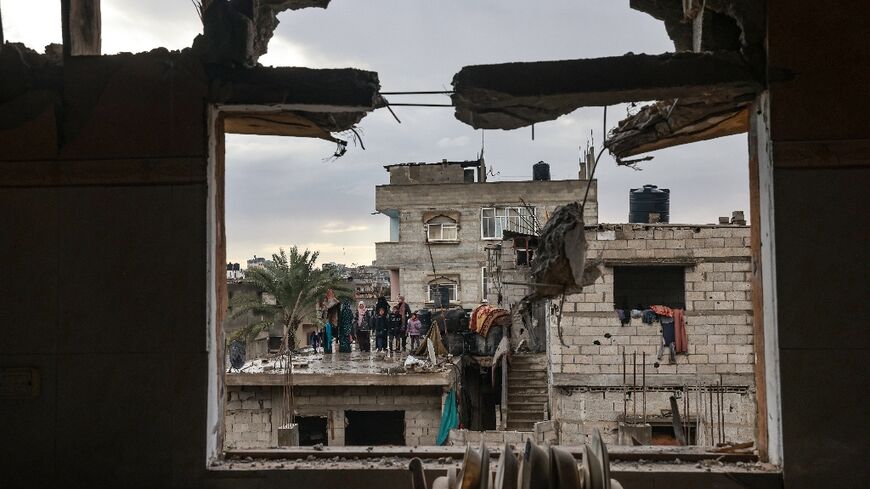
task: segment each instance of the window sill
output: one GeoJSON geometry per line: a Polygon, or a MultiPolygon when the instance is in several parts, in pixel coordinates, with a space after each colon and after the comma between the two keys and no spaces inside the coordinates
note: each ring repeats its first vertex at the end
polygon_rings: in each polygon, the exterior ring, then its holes
{"type": "Polygon", "coordinates": [[[428,245],[429,244],[458,244],[462,241],[458,240],[427,240],[428,245]]]}

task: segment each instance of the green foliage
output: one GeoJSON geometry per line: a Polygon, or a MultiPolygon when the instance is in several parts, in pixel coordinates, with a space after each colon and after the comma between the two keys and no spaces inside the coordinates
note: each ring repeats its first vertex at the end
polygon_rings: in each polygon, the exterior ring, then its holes
{"type": "MultiPolygon", "coordinates": [[[[238,317],[249,312],[269,318],[277,318],[284,327],[284,344],[291,349],[295,348],[295,332],[307,312],[313,311],[319,300],[332,288],[338,297],[350,296],[352,291],[346,287],[346,282],[333,271],[317,269],[314,265],[320,253],[307,250],[301,252],[294,245],[287,254],[284,249],[272,255],[272,261],[262,266],[246,270],[244,281],[253,285],[260,293],[257,298],[243,297],[234,298],[231,302],[233,309],[232,317],[238,317]],[[270,296],[274,299],[274,305],[265,301],[270,296]]],[[[267,320],[241,328],[233,337],[254,337],[273,323],[267,320]]]]}

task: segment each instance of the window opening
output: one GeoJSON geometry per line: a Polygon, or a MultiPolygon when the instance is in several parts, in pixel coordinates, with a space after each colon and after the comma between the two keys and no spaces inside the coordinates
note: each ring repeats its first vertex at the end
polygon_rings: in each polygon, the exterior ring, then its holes
{"type": "Polygon", "coordinates": [[[502,239],[504,231],[511,231],[526,234],[535,234],[537,225],[535,208],[523,207],[490,207],[481,209],[481,235],[482,239],[502,239]]]}
{"type": "Polygon", "coordinates": [[[328,445],[328,420],[326,416],[296,416],[296,422],[298,423],[299,437],[299,446],[313,446],[319,444],[328,445]]]}
{"type": "Polygon", "coordinates": [[[458,241],[458,226],[454,220],[443,216],[434,218],[426,224],[427,237],[428,241],[436,242],[441,241],[458,241]]]}
{"type": "Polygon", "coordinates": [[[349,410],[344,412],[347,424],[345,430],[345,446],[379,446],[390,445],[405,446],[405,411],[355,411],[349,410]]]}
{"type": "Polygon", "coordinates": [[[685,269],[681,266],[620,266],[614,268],[614,304],[616,308],[627,310],[636,309],[646,309],[651,305],[663,305],[673,308],[685,308],[685,269]]]}
{"type": "Polygon", "coordinates": [[[446,291],[448,295],[448,300],[452,303],[457,301],[458,291],[458,284],[454,283],[430,283],[427,292],[427,302],[436,302],[435,298],[442,291],[446,291]]]}

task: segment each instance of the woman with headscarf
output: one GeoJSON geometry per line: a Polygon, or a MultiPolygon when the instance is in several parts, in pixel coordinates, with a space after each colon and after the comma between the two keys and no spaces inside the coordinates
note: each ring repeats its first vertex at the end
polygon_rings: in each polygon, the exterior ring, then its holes
{"type": "Polygon", "coordinates": [[[351,353],[351,340],[353,331],[354,319],[354,315],[351,306],[350,300],[343,300],[341,306],[339,317],[339,330],[338,335],[339,353],[351,353]]]}
{"type": "Polygon", "coordinates": [[[356,339],[358,346],[360,352],[370,352],[371,347],[370,338],[370,326],[371,316],[367,310],[364,301],[359,301],[357,310],[354,319],[354,336],[356,339]]]}

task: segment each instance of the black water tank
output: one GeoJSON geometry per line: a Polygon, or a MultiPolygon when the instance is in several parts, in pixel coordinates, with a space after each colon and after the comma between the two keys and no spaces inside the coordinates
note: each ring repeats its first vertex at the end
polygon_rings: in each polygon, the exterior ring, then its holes
{"type": "Polygon", "coordinates": [[[659,213],[659,218],[658,222],[665,223],[669,223],[669,189],[660,189],[654,185],[645,185],[641,188],[635,189],[630,189],[629,195],[630,199],[629,223],[649,223],[649,218],[651,213],[659,213]]]}
{"type": "Polygon", "coordinates": [[[533,180],[538,181],[548,181],[551,179],[550,174],[550,166],[547,162],[540,161],[533,165],[533,180]]]}

